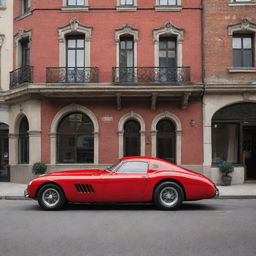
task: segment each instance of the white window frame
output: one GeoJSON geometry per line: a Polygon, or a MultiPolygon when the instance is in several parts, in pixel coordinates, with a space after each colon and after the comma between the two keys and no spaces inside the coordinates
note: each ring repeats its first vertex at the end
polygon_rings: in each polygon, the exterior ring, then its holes
{"type": "Polygon", "coordinates": [[[133,0],[133,5],[125,5],[121,4],[121,0],[116,0],[116,10],[122,12],[137,11],[137,0],[133,0]]]}
{"type": "Polygon", "coordinates": [[[176,5],[162,5],[160,4],[160,0],[156,0],[155,9],[155,11],[181,11],[182,9],[182,3],[181,1],[183,0],[176,0],[176,5]]]}
{"type": "MultiPolygon", "coordinates": [[[[228,35],[231,36],[231,42],[234,34],[234,33],[247,32],[254,34],[254,38],[253,42],[254,42],[253,48],[254,50],[254,67],[227,67],[228,72],[233,73],[237,73],[235,72],[242,73],[255,73],[256,71],[256,23],[254,23],[250,22],[247,18],[243,18],[240,23],[231,25],[228,25],[228,35]]],[[[232,61],[232,66],[233,64],[233,59],[232,61]]]]}
{"type": "Polygon", "coordinates": [[[228,5],[232,7],[233,5],[233,7],[242,6],[255,6],[256,4],[256,0],[230,0],[230,3],[228,5]]]}
{"type": "Polygon", "coordinates": [[[6,9],[6,0],[2,0],[2,5],[0,5],[0,11],[2,9],[6,9]]]}
{"type": "Polygon", "coordinates": [[[177,65],[178,67],[182,67],[182,50],[184,35],[184,30],[174,26],[171,22],[166,22],[164,26],[157,29],[154,29],[153,33],[154,49],[154,63],[155,67],[159,67],[159,38],[164,35],[167,36],[175,36],[177,41],[177,65]]]}
{"type": "Polygon", "coordinates": [[[31,5],[31,0],[28,0],[28,11],[26,12],[24,12],[24,0],[20,0],[20,12],[21,16],[25,15],[29,13],[30,13],[31,5]]]}
{"type": "Polygon", "coordinates": [[[84,55],[85,63],[85,67],[90,67],[90,49],[92,33],[92,27],[87,26],[80,24],[77,18],[72,18],[70,22],[64,26],[63,27],[59,27],[58,30],[59,38],[58,36],[59,42],[59,67],[66,67],[66,36],[79,33],[84,35],[85,37],[85,57],[84,55]]]}
{"type": "Polygon", "coordinates": [[[89,0],[84,0],[84,5],[70,6],[67,4],[69,2],[66,0],[62,0],[62,6],[61,10],[67,12],[87,12],[89,10],[88,1],[89,0]]]}
{"type": "Polygon", "coordinates": [[[32,35],[32,30],[29,30],[27,31],[23,29],[21,29],[14,35],[15,45],[15,49],[16,47],[15,54],[15,65],[16,69],[21,67],[22,65],[21,60],[22,60],[21,56],[22,54],[21,43],[20,43],[22,39],[28,39],[29,43],[29,47],[31,47],[32,35]]]}
{"type": "Polygon", "coordinates": [[[115,30],[116,51],[116,67],[119,67],[119,63],[120,47],[119,48],[120,40],[121,36],[126,35],[128,35],[133,36],[134,44],[134,67],[137,67],[137,47],[139,36],[139,32],[137,29],[133,28],[127,24],[126,25],[120,28],[115,30]]]}

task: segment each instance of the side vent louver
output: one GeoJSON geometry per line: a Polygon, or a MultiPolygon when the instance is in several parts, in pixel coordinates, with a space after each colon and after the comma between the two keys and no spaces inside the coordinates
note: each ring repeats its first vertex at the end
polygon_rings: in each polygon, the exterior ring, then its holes
{"type": "Polygon", "coordinates": [[[75,184],[75,186],[78,192],[83,193],[93,193],[95,192],[92,186],[90,185],[92,184],[75,184]]]}

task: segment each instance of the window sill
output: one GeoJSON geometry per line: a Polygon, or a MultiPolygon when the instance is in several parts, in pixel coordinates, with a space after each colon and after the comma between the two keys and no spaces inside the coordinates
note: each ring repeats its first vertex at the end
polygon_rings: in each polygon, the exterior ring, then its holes
{"type": "Polygon", "coordinates": [[[18,21],[23,19],[33,14],[32,13],[30,10],[29,12],[27,12],[23,14],[22,15],[15,18],[15,21],[18,21]]]}
{"type": "Polygon", "coordinates": [[[0,10],[5,10],[7,7],[5,5],[1,5],[3,6],[0,6],[0,10]]]}
{"type": "Polygon", "coordinates": [[[116,9],[117,11],[122,12],[128,12],[137,11],[137,6],[117,6],[116,9]]]}
{"type": "Polygon", "coordinates": [[[231,7],[244,6],[256,6],[256,2],[242,2],[238,3],[239,2],[235,3],[231,3],[227,5],[231,7]]]}
{"type": "Polygon", "coordinates": [[[82,6],[76,7],[70,7],[64,6],[66,7],[62,7],[61,10],[65,12],[87,12],[89,10],[89,6],[85,6],[81,7],[82,6]]]}
{"type": "Polygon", "coordinates": [[[173,6],[162,6],[156,5],[155,7],[155,11],[163,12],[167,12],[167,11],[169,12],[174,11],[178,12],[176,11],[180,11],[182,10],[182,6],[175,6],[177,5],[173,6]]]}
{"type": "Polygon", "coordinates": [[[229,67],[227,68],[230,73],[256,73],[256,67],[250,67],[252,68],[246,67],[229,67]]]}

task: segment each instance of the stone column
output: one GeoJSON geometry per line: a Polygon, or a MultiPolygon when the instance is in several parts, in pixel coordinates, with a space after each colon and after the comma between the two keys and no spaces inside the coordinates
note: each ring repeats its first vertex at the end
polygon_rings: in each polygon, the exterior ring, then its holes
{"type": "Polygon", "coordinates": [[[2,34],[0,34],[0,89],[2,87],[1,82],[1,68],[2,64],[1,66],[2,62],[1,64],[2,61],[1,60],[1,52],[2,46],[4,42],[5,36],[2,34]]]}
{"type": "Polygon", "coordinates": [[[14,165],[18,164],[18,134],[13,133],[9,133],[9,163],[10,165],[14,165]]]}
{"type": "Polygon", "coordinates": [[[29,162],[31,165],[37,162],[41,161],[41,131],[29,131],[29,162]]]}

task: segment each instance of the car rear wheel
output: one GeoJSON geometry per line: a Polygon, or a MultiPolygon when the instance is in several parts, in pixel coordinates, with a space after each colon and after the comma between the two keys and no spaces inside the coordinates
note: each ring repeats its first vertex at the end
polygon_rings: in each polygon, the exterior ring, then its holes
{"type": "Polygon", "coordinates": [[[59,186],[58,186],[54,184],[47,184],[40,188],[40,189],[38,193],[38,202],[41,207],[46,210],[58,210],[62,208],[65,205],[66,201],[64,194],[59,186]]]}
{"type": "Polygon", "coordinates": [[[154,195],[154,202],[156,206],[160,209],[165,210],[173,210],[178,209],[181,205],[184,199],[184,195],[183,190],[177,183],[173,182],[164,182],[160,184],[159,184],[155,190],[154,195]]]}

